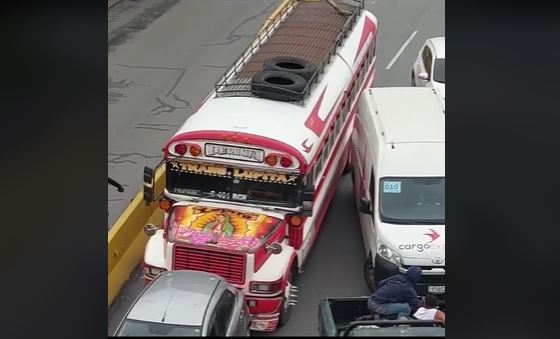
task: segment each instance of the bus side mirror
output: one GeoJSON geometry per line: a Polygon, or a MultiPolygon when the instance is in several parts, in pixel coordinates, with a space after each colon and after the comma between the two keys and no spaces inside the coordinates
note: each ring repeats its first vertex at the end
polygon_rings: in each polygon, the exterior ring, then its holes
{"type": "Polygon", "coordinates": [[[306,186],[302,193],[302,215],[308,217],[312,216],[313,204],[314,191],[314,187],[312,186],[306,186]]]}
{"type": "Polygon", "coordinates": [[[153,169],[146,166],[144,168],[144,173],[143,178],[144,182],[143,191],[143,200],[149,204],[153,202],[154,192],[154,169],[153,169]]]}

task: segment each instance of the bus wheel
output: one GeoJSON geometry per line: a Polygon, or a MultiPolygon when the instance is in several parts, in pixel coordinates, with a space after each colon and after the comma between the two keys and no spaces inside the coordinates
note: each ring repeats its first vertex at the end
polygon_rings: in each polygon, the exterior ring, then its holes
{"type": "Polygon", "coordinates": [[[364,267],[364,276],[367,284],[371,291],[375,291],[376,287],[375,284],[374,269],[372,260],[371,256],[371,254],[365,262],[364,267]]]}
{"type": "Polygon", "coordinates": [[[298,288],[294,284],[295,279],[297,275],[297,264],[293,264],[290,274],[287,280],[287,286],[286,286],[288,298],[285,297],[281,304],[281,309],[278,324],[279,328],[280,327],[284,326],[288,321],[290,317],[292,312],[292,308],[297,302],[298,292],[298,288]]]}
{"type": "Polygon", "coordinates": [[[264,63],[264,71],[283,71],[288,72],[299,75],[306,80],[308,80],[312,77],[316,70],[316,68],[313,64],[306,60],[301,58],[291,57],[272,57],[274,58],[267,59],[264,63]]]}
{"type": "Polygon", "coordinates": [[[255,96],[276,101],[297,101],[303,99],[303,92],[306,86],[306,80],[299,75],[283,71],[264,71],[258,73],[252,78],[251,89],[255,96]]]}

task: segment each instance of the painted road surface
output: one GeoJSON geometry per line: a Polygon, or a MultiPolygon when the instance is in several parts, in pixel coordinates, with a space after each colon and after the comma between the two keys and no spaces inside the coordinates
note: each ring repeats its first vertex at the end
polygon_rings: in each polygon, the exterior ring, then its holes
{"type": "MultiPolygon", "coordinates": [[[[183,98],[188,98],[190,104],[196,105],[208,94],[214,81],[224,69],[205,66],[212,62],[214,66],[227,65],[235,59],[250,42],[250,36],[254,36],[266,15],[255,16],[264,11],[273,11],[277,1],[228,1],[228,8],[219,10],[220,16],[214,10],[218,3],[223,5],[227,1],[180,1],[165,14],[152,22],[144,32],[137,33],[128,44],[137,46],[137,54],[144,45],[161,49],[170,48],[172,36],[184,43],[181,62],[163,52],[151,52],[150,59],[154,64],[189,68],[173,92],[183,98]],[[166,32],[166,28],[186,29],[190,20],[196,21],[198,32],[187,32],[183,38],[179,38],[180,34],[166,32]],[[205,44],[210,40],[223,43],[208,49],[205,44]],[[230,34],[238,26],[237,33],[230,34]],[[197,55],[195,46],[201,50],[197,55]],[[146,32],[153,28],[155,32],[146,32]]],[[[369,293],[362,274],[362,267],[365,255],[356,211],[352,199],[351,181],[349,174],[341,180],[321,232],[299,279],[299,303],[294,308],[289,323],[273,334],[252,333],[257,336],[291,336],[302,335],[317,336],[317,311],[320,300],[327,297],[367,295],[369,293]]],[[[374,86],[409,86],[412,65],[420,48],[425,40],[432,37],[445,35],[445,5],[443,0],[381,0],[377,1],[366,1],[366,8],[374,13],[379,19],[379,31],[377,51],[377,70],[374,86]]],[[[135,145],[139,154],[158,156],[163,141],[177,129],[173,126],[143,138],[140,133],[145,131],[127,132],[136,135],[136,143],[119,138],[119,134],[159,117],[159,124],[165,124],[164,119],[178,125],[193,109],[181,108],[178,102],[172,101],[177,108],[173,111],[155,116],[150,111],[158,102],[155,98],[159,96],[172,100],[173,96],[165,96],[173,86],[172,76],[167,73],[167,84],[163,78],[165,74],[148,70],[152,73],[137,78],[160,83],[160,92],[152,91],[152,96],[142,99],[140,94],[127,94],[127,100],[131,100],[127,105],[138,109],[138,116],[147,117],[147,122],[139,119],[133,124],[125,125],[128,118],[114,119],[120,122],[120,127],[112,126],[114,140],[120,140],[119,147],[135,145]]],[[[143,287],[140,270],[137,269],[109,311],[109,334],[113,334],[123,316],[143,287]]],[[[155,164],[160,159],[138,156],[123,159],[135,160],[137,169],[129,163],[127,167],[133,172],[127,172],[125,167],[115,173],[132,177],[130,190],[138,191],[141,179],[140,174],[143,164],[155,164]]],[[[109,56],[109,64],[122,73],[113,58],[123,46],[118,46],[109,56]]],[[[108,147],[118,150],[117,146],[111,144],[111,133],[108,147]]],[[[121,75],[113,80],[131,79],[121,75]]],[[[136,88],[139,92],[148,89],[136,88]]],[[[109,76],[113,76],[110,65],[109,76]]]]}

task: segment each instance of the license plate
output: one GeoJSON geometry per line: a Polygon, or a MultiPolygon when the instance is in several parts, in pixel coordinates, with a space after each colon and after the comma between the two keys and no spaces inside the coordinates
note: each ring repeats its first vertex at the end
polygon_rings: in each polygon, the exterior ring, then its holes
{"type": "Polygon", "coordinates": [[[428,293],[438,294],[442,294],[445,293],[445,286],[428,286],[428,293]]]}

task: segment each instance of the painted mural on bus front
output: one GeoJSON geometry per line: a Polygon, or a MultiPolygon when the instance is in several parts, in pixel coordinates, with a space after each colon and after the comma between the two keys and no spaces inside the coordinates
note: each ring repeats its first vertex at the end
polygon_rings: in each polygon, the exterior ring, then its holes
{"type": "Polygon", "coordinates": [[[261,214],[234,211],[227,209],[196,206],[177,206],[170,216],[171,230],[170,236],[176,241],[200,245],[207,244],[211,244],[221,248],[230,250],[251,251],[261,246],[263,241],[276,227],[282,220],[261,214]]]}

